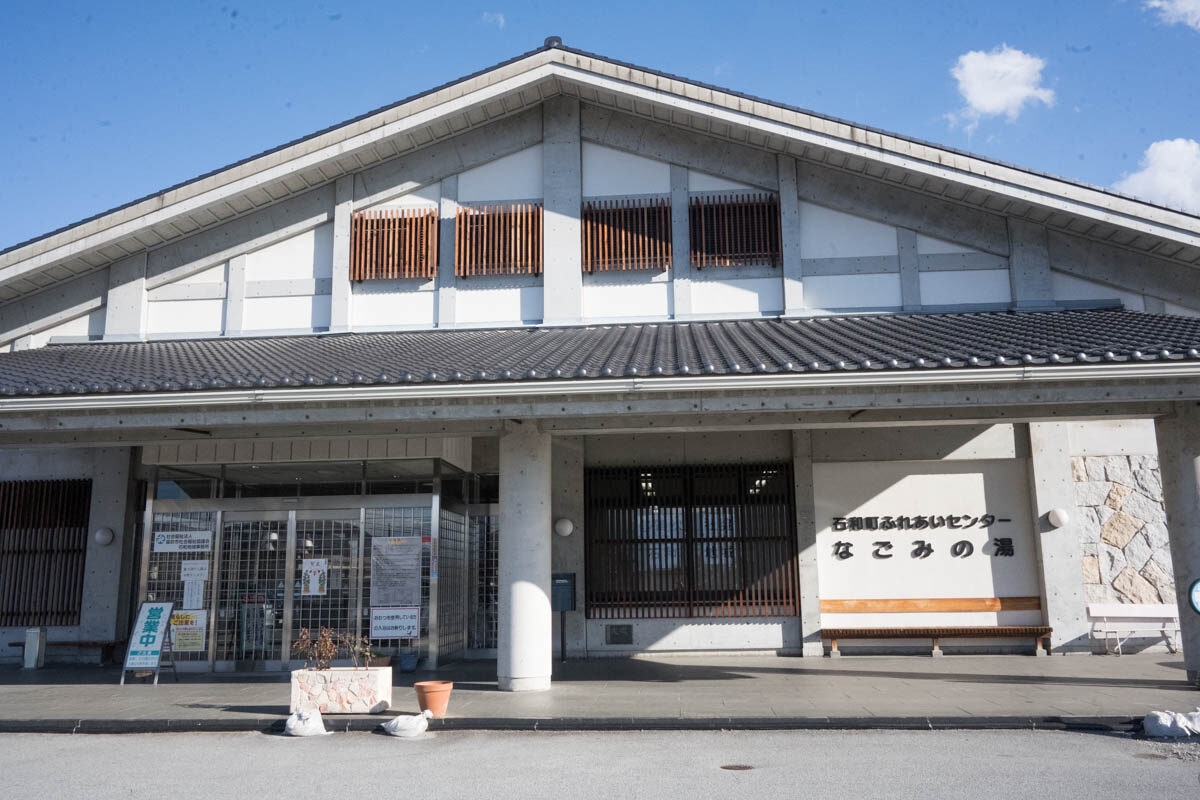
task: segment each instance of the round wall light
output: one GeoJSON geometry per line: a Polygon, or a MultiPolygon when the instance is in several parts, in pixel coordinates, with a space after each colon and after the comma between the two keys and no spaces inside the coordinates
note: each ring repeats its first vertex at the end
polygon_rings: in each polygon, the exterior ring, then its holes
{"type": "Polygon", "coordinates": [[[564,537],[570,536],[574,530],[574,525],[572,521],[566,518],[559,518],[554,524],[554,530],[557,535],[564,537]]]}
{"type": "Polygon", "coordinates": [[[101,546],[107,546],[112,543],[115,537],[113,530],[107,527],[103,527],[96,530],[93,535],[94,541],[101,546]]]}
{"type": "Polygon", "coordinates": [[[1064,509],[1060,508],[1056,508],[1049,511],[1047,517],[1049,523],[1055,528],[1061,528],[1067,525],[1070,521],[1070,514],[1064,509]]]}

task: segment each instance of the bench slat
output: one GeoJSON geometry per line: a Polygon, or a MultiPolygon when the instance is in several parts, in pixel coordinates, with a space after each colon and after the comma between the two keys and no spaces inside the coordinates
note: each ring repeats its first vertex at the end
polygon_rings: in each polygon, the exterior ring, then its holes
{"type": "Polygon", "coordinates": [[[1003,626],[969,627],[951,627],[868,628],[822,628],[822,637],[828,639],[877,638],[924,638],[937,637],[941,638],[968,637],[1042,637],[1052,633],[1052,628],[1047,626],[1003,626]]]}

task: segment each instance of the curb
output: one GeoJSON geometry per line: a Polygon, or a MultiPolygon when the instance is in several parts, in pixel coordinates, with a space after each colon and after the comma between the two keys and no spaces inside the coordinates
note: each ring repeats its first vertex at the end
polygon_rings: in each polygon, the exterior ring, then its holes
{"type": "MultiPolygon", "coordinates": [[[[815,730],[1049,730],[1101,733],[1142,734],[1142,718],[1118,716],[1086,717],[1017,717],[994,716],[990,717],[737,717],[719,718],[485,718],[453,717],[430,721],[430,731],[686,731],[744,730],[749,731],[815,730]]],[[[161,719],[0,719],[0,733],[113,734],[203,732],[245,732],[282,733],[284,719],[277,717],[257,718],[161,719]]],[[[326,727],[335,732],[372,732],[387,718],[376,716],[354,716],[345,718],[325,717],[326,727]]]]}

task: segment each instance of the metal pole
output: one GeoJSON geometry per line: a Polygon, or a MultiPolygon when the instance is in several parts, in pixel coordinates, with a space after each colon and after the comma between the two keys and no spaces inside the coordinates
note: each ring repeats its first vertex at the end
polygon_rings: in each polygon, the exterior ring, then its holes
{"type": "Polygon", "coordinates": [[[141,559],[139,570],[137,606],[146,601],[150,566],[149,562],[152,551],[152,542],[154,537],[153,524],[154,518],[153,507],[156,496],[158,471],[158,467],[153,467],[150,481],[147,488],[145,509],[144,510],[141,549],[141,559]]]}
{"type": "Polygon", "coordinates": [[[359,507],[358,545],[357,562],[355,572],[355,595],[356,599],[355,608],[355,625],[356,637],[361,638],[363,634],[362,626],[363,612],[363,582],[365,566],[364,561],[366,556],[365,551],[365,508],[359,507]]]}
{"type": "Polygon", "coordinates": [[[439,661],[440,627],[438,595],[439,547],[441,496],[440,462],[434,461],[434,475],[432,483],[430,545],[429,615],[428,638],[428,666],[436,670],[439,661]]]}
{"type": "Polygon", "coordinates": [[[293,509],[288,511],[286,552],[284,570],[284,583],[285,587],[283,617],[281,637],[281,669],[287,671],[290,658],[291,639],[294,609],[296,536],[297,525],[296,518],[296,511],[293,509]]]}
{"type": "Polygon", "coordinates": [[[207,628],[209,671],[215,671],[216,641],[218,602],[221,577],[221,559],[224,547],[223,511],[216,511],[214,517],[214,523],[212,561],[210,568],[210,591],[209,616],[207,628]]]}

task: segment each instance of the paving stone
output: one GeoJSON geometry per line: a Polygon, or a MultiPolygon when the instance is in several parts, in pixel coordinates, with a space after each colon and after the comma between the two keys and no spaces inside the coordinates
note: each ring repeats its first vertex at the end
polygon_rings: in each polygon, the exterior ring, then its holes
{"type": "Polygon", "coordinates": [[[1113,483],[1104,504],[1111,508],[1118,510],[1121,509],[1127,498],[1134,493],[1134,489],[1122,483],[1113,483]]]}
{"type": "Polygon", "coordinates": [[[1124,511],[1118,511],[1111,516],[1101,529],[1101,540],[1106,543],[1115,547],[1123,549],[1128,542],[1137,534],[1144,525],[1143,521],[1124,511]]]}
{"type": "Polygon", "coordinates": [[[1169,575],[1174,575],[1173,564],[1169,550],[1163,549],[1154,550],[1151,560],[1161,569],[1169,575]]]}
{"type": "Polygon", "coordinates": [[[1084,482],[1076,483],[1074,488],[1075,492],[1076,504],[1082,506],[1101,506],[1105,501],[1111,488],[1110,484],[1104,481],[1086,481],[1084,482]]]}
{"type": "Polygon", "coordinates": [[[1144,577],[1127,567],[1119,573],[1113,581],[1113,588],[1126,598],[1129,602],[1137,604],[1155,604],[1159,602],[1159,594],[1157,589],[1144,577]]]}
{"type": "Polygon", "coordinates": [[[1128,497],[1122,506],[1122,510],[1147,522],[1166,522],[1165,513],[1162,502],[1158,500],[1152,499],[1139,492],[1135,492],[1128,497]]]}
{"type": "MultiPolygon", "coordinates": [[[[1174,598],[1175,588],[1175,584],[1172,576],[1161,568],[1152,558],[1143,567],[1140,571],[1140,574],[1159,590],[1160,597],[1164,595],[1164,591],[1167,596],[1174,598]]],[[[1162,602],[1169,602],[1165,600],[1162,602]]]]}
{"type": "Polygon", "coordinates": [[[1094,508],[1101,527],[1102,527],[1115,512],[1115,510],[1105,505],[1099,505],[1094,508]]]}
{"type": "Polygon", "coordinates": [[[1085,457],[1085,470],[1088,481],[1099,482],[1105,481],[1105,457],[1085,457]]]}
{"type": "Polygon", "coordinates": [[[1072,477],[1075,482],[1083,482],[1088,480],[1084,457],[1075,456],[1070,459],[1072,473],[1072,477]]]}
{"type": "Polygon", "coordinates": [[[1083,580],[1085,584],[1101,584],[1100,564],[1098,556],[1086,555],[1082,557],[1082,564],[1083,580]]]}
{"type": "Polygon", "coordinates": [[[1152,548],[1156,550],[1169,547],[1169,532],[1167,526],[1162,522],[1152,521],[1147,523],[1143,530],[1147,537],[1148,541],[1152,548]]]}
{"type": "Polygon", "coordinates": [[[1117,600],[1110,586],[1105,584],[1084,584],[1086,602],[1095,604],[1116,602],[1117,600]]]}
{"type": "Polygon", "coordinates": [[[1127,565],[1123,551],[1103,542],[1101,546],[1101,554],[1100,561],[1102,573],[1102,583],[1111,584],[1113,580],[1127,565]]]}
{"type": "Polygon", "coordinates": [[[1149,497],[1157,499],[1162,497],[1161,473],[1157,467],[1157,463],[1155,460],[1155,466],[1139,469],[1134,471],[1134,485],[1141,492],[1149,497]]]}
{"type": "Polygon", "coordinates": [[[1153,551],[1144,535],[1140,532],[1129,540],[1123,550],[1128,566],[1135,571],[1140,571],[1152,557],[1153,551]]]}
{"type": "Polygon", "coordinates": [[[1105,459],[1105,478],[1109,481],[1123,484],[1130,487],[1134,482],[1133,476],[1128,457],[1122,456],[1113,456],[1105,459]]]}

